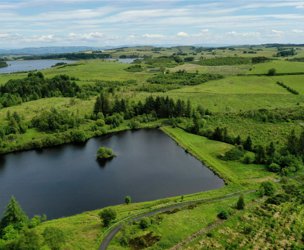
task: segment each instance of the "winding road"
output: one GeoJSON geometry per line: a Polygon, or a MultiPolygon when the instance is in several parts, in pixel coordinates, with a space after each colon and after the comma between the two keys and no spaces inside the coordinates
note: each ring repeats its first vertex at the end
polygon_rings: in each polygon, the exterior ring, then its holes
{"type": "MultiPolygon", "coordinates": [[[[238,192],[232,193],[217,197],[213,198],[196,200],[191,201],[181,202],[177,204],[173,204],[148,212],[137,215],[123,222],[128,222],[128,223],[137,221],[145,217],[153,216],[154,215],[160,213],[171,211],[175,209],[182,208],[191,205],[207,203],[219,201],[243,194],[246,194],[256,192],[256,190],[248,190],[250,191],[238,192]]],[[[124,223],[120,223],[113,227],[105,237],[104,237],[102,242],[99,248],[99,250],[106,250],[109,245],[111,241],[122,228],[123,224],[124,223]]]]}

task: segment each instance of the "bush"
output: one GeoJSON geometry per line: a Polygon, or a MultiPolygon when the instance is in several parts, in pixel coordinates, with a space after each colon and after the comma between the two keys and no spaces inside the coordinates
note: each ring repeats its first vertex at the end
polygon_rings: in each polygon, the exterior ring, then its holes
{"type": "Polygon", "coordinates": [[[270,204],[279,205],[282,203],[289,201],[289,196],[285,194],[278,194],[274,196],[269,198],[265,201],[266,204],[270,204]]]}
{"type": "Polygon", "coordinates": [[[281,166],[276,163],[271,163],[271,164],[267,166],[267,169],[271,172],[277,173],[281,171],[281,166]]]}
{"type": "Polygon", "coordinates": [[[113,220],[115,220],[117,215],[115,210],[114,210],[110,208],[102,210],[99,214],[99,216],[102,222],[105,227],[108,227],[113,220]]]}
{"type": "Polygon", "coordinates": [[[262,196],[266,195],[264,196],[270,196],[274,195],[274,194],[276,190],[274,184],[270,182],[264,182],[262,183],[261,184],[259,190],[260,195],[262,196]]]}
{"type": "Polygon", "coordinates": [[[217,217],[222,220],[227,220],[229,216],[229,213],[225,210],[221,211],[220,213],[218,213],[217,217]]]}
{"type": "Polygon", "coordinates": [[[141,229],[145,229],[149,227],[151,223],[151,222],[149,218],[144,218],[140,220],[139,225],[141,229]]]}
{"type": "Polygon", "coordinates": [[[31,229],[32,230],[26,230],[22,233],[21,237],[17,240],[16,245],[12,248],[8,248],[11,249],[15,249],[34,250],[40,250],[42,247],[42,240],[40,235],[35,231],[31,229]]]}
{"type": "Polygon", "coordinates": [[[63,231],[58,228],[52,227],[46,227],[43,233],[44,240],[48,247],[53,250],[58,250],[62,248],[66,241],[63,231]]]}
{"type": "Polygon", "coordinates": [[[87,136],[85,132],[80,130],[76,130],[71,132],[71,137],[72,141],[78,143],[82,143],[86,141],[87,140],[87,136]]]}
{"type": "Polygon", "coordinates": [[[231,160],[231,161],[235,160],[239,160],[240,159],[244,156],[244,152],[241,148],[237,147],[235,147],[233,148],[227,152],[225,154],[222,158],[222,159],[227,161],[231,160]]]}
{"type": "Polygon", "coordinates": [[[140,123],[138,120],[132,119],[131,121],[130,119],[129,126],[131,130],[134,130],[139,129],[141,124],[140,123]]]}
{"type": "Polygon", "coordinates": [[[269,69],[267,74],[268,76],[272,76],[276,75],[276,69],[274,68],[270,69],[269,69]]]}
{"type": "Polygon", "coordinates": [[[246,154],[243,159],[243,163],[248,164],[250,164],[254,162],[254,157],[250,156],[252,155],[246,154]]]}
{"type": "Polygon", "coordinates": [[[112,128],[116,128],[117,127],[122,123],[124,119],[123,116],[117,113],[111,116],[106,117],[105,122],[106,124],[111,125],[112,128]]]}

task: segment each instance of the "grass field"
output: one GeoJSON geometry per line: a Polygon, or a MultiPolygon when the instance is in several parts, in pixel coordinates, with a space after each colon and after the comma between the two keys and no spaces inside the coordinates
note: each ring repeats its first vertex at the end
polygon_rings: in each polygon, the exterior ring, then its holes
{"type": "MultiPolygon", "coordinates": [[[[213,66],[202,66],[195,64],[185,63],[173,68],[169,68],[170,72],[181,71],[217,74],[222,74],[225,78],[191,86],[181,86],[177,89],[152,93],[141,90],[137,87],[149,85],[146,80],[152,76],[147,65],[142,63],[144,71],[135,73],[124,70],[131,65],[115,62],[96,60],[80,61],[68,66],[48,69],[42,71],[47,78],[60,74],[65,74],[77,78],[76,83],[80,85],[94,84],[99,81],[120,81],[137,80],[132,83],[116,89],[111,97],[125,98],[131,101],[142,101],[149,96],[168,96],[175,99],[190,100],[194,107],[201,105],[206,109],[212,110],[212,115],[204,117],[205,123],[203,129],[213,130],[217,127],[226,127],[230,135],[234,137],[240,135],[243,140],[250,134],[254,144],[268,145],[271,140],[279,147],[286,143],[286,139],[292,129],[298,134],[303,130],[303,122],[299,119],[273,122],[256,120],[242,116],[240,112],[264,109],[270,111],[279,111],[287,113],[291,110],[301,110],[304,105],[304,75],[255,76],[255,74],[267,74],[269,69],[275,68],[278,73],[304,73],[304,63],[287,61],[282,58],[274,58],[278,60],[253,65],[213,66]],[[295,95],[278,85],[277,81],[283,82],[288,86],[298,91],[300,95],[295,95]]],[[[264,181],[275,181],[279,178],[276,174],[268,172],[265,165],[251,164],[245,164],[239,161],[225,161],[218,158],[234,147],[233,145],[208,139],[204,137],[188,133],[180,128],[161,125],[164,120],[158,120],[153,122],[142,123],[141,127],[154,127],[158,126],[188,152],[193,155],[226,181],[226,185],[220,189],[194,194],[184,195],[184,201],[212,198],[239,191],[255,189],[264,181]]],[[[146,231],[138,230],[138,224],[126,226],[135,235],[139,236],[150,231],[162,238],[150,249],[162,249],[171,247],[203,228],[216,221],[218,212],[224,209],[231,209],[236,202],[236,198],[230,198],[220,202],[200,205],[192,209],[184,209],[175,213],[162,215],[162,220],[158,225],[154,224],[146,231]]],[[[101,209],[69,217],[47,221],[38,226],[37,231],[42,232],[46,226],[54,226],[62,229],[68,239],[64,249],[97,249],[109,229],[102,227],[98,214],[101,209]]],[[[272,57],[277,53],[277,49],[258,46],[252,48],[246,47],[206,50],[199,51],[192,47],[182,47],[154,49],[150,47],[125,48],[108,51],[116,58],[122,55],[137,55],[142,58],[145,54],[152,57],[165,56],[171,56],[174,52],[182,57],[193,56],[195,60],[199,60],[203,57],[208,58],[235,56],[250,57],[263,56],[272,57]],[[255,53],[243,53],[248,50],[255,53]]],[[[25,122],[29,124],[32,118],[44,111],[55,107],[60,110],[67,110],[82,118],[92,114],[96,96],[91,96],[88,100],[73,98],[56,97],[41,99],[6,108],[0,108],[0,125],[7,124],[7,112],[17,112],[23,117],[25,122]]],[[[196,241],[188,244],[185,249],[202,248],[202,244],[209,244],[213,243],[220,247],[224,246],[223,241],[229,241],[229,234],[225,234],[225,229],[246,246],[247,242],[239,233],[237,228],[243,217],[250,216],[253,210],[238,212],[217,231],[213,231],[215,237],[210,239],[203,236],[196,241]]],[[[180,202],[181,197],[173,197],[165,199],[127,205],[119,205],[111,207],[119,214],[114,225],[122,222],[131,216],[180,202]]],[[[34,140],[50,136],[33,128],[29,128],[25,134],[14,135],[14,140],[10,144],[10,151],[34,140]]],[[[0,85],[11,79],[17,79],[26,77],[26,73],[0,74],[0,85]]],[[[79,128],[91,136],[95,135],[91,128],[95,121],[87,119],[79,128]]],[[[117,129],[112,129],[106,124],[106,133],[111,132],[130,129],[129,121],[125,120],[117,129]]],[[[122,249],[118,239],[123,235],[119,234],[112,243],[110,249],[122,249]]],[[[251,203],[252,199],[257,197],[253,194],[248,194],[245,201],[251,203]]],[[[283,216],[288,216],[287,205],[281,211],[283,216]]],[[[299,209],[293,217],[302,218],[298,213],[303,214],[303,210],[299,209]]],[[[297,54],[298,58],[304,53],[302,48],[297,54]]],[[[263,246],[263,240],[259,240],[258,246],[263,246]]],[[[261,221],[256,217],[257,228],[261,221]]],[[[254,210],[255,202],[251,204],[254,210]]],[[[159,75],[159,70],[154,72],[159,75]]]]}
{"type": "Polygon", "coordinates": [[[248,72],[248,74],[267,74],[269,69],[273,68],[276,69],[277,73],[303,73],[304,71],[304,63],[302,62],[291,62],[283,60],[276,60],[274,61],[273,61],[265,63],[257,64],[253,66],[251,71],[248,72]]]}

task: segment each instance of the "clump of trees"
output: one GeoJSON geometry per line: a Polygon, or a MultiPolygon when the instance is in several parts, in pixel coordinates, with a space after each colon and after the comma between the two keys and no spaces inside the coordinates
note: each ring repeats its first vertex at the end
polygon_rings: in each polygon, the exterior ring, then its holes
{"type": "Polygon", "coordinates": [[[216,74],[205,74],[193,73],[189,73],[183,70],[179,70],[179,71],[173,73],[159,74],[155,76],[150,78],[147,80],[149,83],[156,84],[168,84],[189,85],[196,85],[207,82],[213,80],[222,79],[223,77],[222,75],[216,74]]]}
{"type": "Polygon", "coordinates": [[[75,82],[71,81],[70,77],[66,75],[59,75],[54,77],[50,79],[46,79],[40,71],[35,73],[29,73],[27,77],[23,79],[12,79],[0,87],[0,102],[1,106],[6,107],[17,105],[21,103],[42,98],[63,96],[64,97],[72,97],[76,96],[79,91],[80,93],[80,88],[75,82]]]}
{"type": "Polygon", "coordinates": [[[17,201],[13,196],[8,204],[0,221],[0,249],[6,250],[17,249],[41,249],[47,246],[51,249],[56,249],[61,250],[65,243],[65,236],[63,232],[58,228],[50,227],[46,228],[41,236],[34,228],[46,220],[46,216],[35,216],[30,219],[25,213],[17,201]]]}
{"type": "Polygon", "coordinates": [[[53,108],[49,111],[44,111],[38,115],[33,118],[31,122],[31,126],[43,132],[56,132],[65,131],[70,128],[74,128],[78,127],[80,123],[80,119],[75,115],[66,110],[60,110],[53,108]]]}
{"type": "Polygon", "coordinates": [[[0,68],[6,67],[9,65],[4,61],[0,60],[0,68]]]}
{"type": "Polygon", "coordinates": [[[116,156],[115,155],[112,149],[104,147],[100,147],[97,152],[97,155],[96,156],[98,160],[104,160],[111,159],[116,156]]]}
{"type": "Polygon", "coordinates": [[[279,51],[277,52],[276,56],[279,57],[284,57],[293,56],[297,54],[295,49],[293,48],[289,49],[283,48],[278,48],[279,51]]]}

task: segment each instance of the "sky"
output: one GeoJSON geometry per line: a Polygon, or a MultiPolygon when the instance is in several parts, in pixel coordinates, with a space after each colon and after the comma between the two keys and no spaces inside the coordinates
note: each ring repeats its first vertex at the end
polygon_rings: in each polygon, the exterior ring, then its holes
{"type": "Polygon", "coordinates": [[[210,1],[206,0],[0,0],[0,48],[42,47],[49,46],[94,46],[98,47],[109,46],[140,45],[230,45],[272,43],[304,43],[304,1],[282,0],[233,0],[229,1],[217,0],[210,1]]]}

